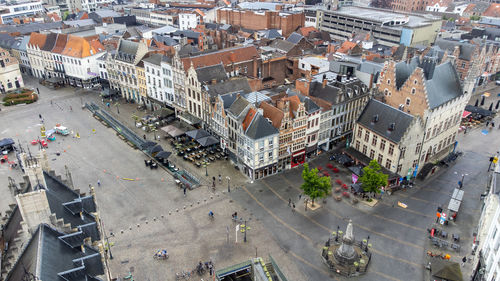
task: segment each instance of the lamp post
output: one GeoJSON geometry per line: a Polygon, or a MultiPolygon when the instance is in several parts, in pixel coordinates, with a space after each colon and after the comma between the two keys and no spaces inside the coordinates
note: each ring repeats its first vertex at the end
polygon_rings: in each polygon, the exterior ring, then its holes
{"type": "Polygon", "coordinates": [[[367,253],[368,249],[368,248],[370,236],[368,234],[367,238],[365,248],[366,246],[365,250],[367,253]]]}
{"type": "Polygon", "coordinates": [[[245,218],[244,222],[245,226],[244,224],[244,241],[246,244],[247,240],[247,232],[248,228],[247,225],[247,221],[245,218]]]}
{"type": "Polygon", "coordinates": [[[338,224],[337,228],[336,237],[335,236],[335,241],[338,242],[339,230],[340,228],[338,224]]]}
{"type": "MultiPolygon", "coordinates": [[[[459,188],[462,188],[464,181],[465,176],[468,176],[468,174],[461,174],[461,180],[459,186],[459,188]]],[[[455,171],[454,174],[458,175],[457,171],[456,173],[455,171]]]]}
{"type": "Polygon", "coordinates": [[[118,102],[114,105],[116,105],[118,115],[120,113],[119,108],[119,103],[118,102]]]}
{"type": "Polygon", "coordinates": [[[230,177],[228,176],[226,177],[228,184],[228,194],[230,191],[230,177]]]}

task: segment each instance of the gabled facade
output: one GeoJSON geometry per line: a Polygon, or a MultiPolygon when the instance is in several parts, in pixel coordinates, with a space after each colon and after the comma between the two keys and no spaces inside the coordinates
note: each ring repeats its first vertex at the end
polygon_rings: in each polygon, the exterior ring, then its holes
{"type": "Polygon", "coordinates": [[[380,77],[377,87],[387,105],[413,115],[422,119],[425,135],[422,139],[422,152],[419,160],[420,166],[430,161],[439,159],[449,152],[454,143],[463,111],[470,97],[470,93],[465,90],[474,82],[469,80],[465,80],[463,88],[457,73],[451,62],[447,62],[437,65],[436,58],[430,57],[420,58],[414,57],[410,63],[404,62],[396,63],[392,61],[386,63],[380,77]]]}
{"type": "Polygon", "coordinates": [[[0,47],[0,92],[5,93],[9,91],[24,87],[24,83],[21,74],[18,61],[5,50],[0,47]]]}
{"type": "Polygon", "coordinates": [[[139,92],[139,88],[136,73],[136,65],[141,61],[148,51],[147,46],[143,41],[137,42],[121,39],[118,44],[116,52],[112,54],[111,59],[108,59],[108,63],[106,66],[110,80],[110,87],[116,90],[120,91],[122,97],[128,100],[133,100],[137,103],[143,103],[142,98],[139,92]]]}

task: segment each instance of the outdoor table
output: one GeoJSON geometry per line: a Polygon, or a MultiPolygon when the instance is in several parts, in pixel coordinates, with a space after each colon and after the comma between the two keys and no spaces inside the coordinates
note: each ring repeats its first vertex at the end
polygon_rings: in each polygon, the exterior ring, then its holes
{"type": "Polygon", "coordinates": [[[214,150],[210,150],[209,152],[210,154],[214,154],[216,152],[214,150]]]}
{"type": "Polygon", "coordinates": [[[201,163],[200,162],[196,162],[195,164],[199,169],[201,167],[201,163]]]}
{"type": "Polygon", "coordinates": [[[447,238],[448,234],[446,231],[442,231],[441,234],[441,235],[443,238],[447,238]]]}
{"type": "Polygon", "coordinates": [[[218,153],[215,157],[218,159],[222,158],[221,157],[218,153]]]}
{"type": "Polygon", "coordinates": [[[458,242],[459,240],[460,242],[460,238],[458,234],[453,234],[452,236],[454,241],[458,242]]]}
{"type": "Polygon", "coordinates": [[[221,152],[221,149],[219,148],[216,149],[217,152],[221,152]]]}
{"type": "Polygon", "coordinates": [[[215,161],[215,158],[211,156],[211,157],[208,158],[212,161],[215,161]]]}
{"type": "Polygon", "coordinates": [[[201,158],[201,154],[197,154],[199,155],[196,155],[196,159],[200,159],[201,158]]]}

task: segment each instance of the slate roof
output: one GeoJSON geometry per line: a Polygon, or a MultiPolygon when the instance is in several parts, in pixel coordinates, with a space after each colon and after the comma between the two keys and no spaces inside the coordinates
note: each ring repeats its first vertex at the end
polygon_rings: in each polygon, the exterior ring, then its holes
{"type": "Polygon", "coordinates": [[[4,33],[0,33],[0,47],[8,49],[10,49],[14,46],[18,44],[16,43],[20,40],[16,40],[16,38],[4,33]]]}
{"type": "Polygon", "coordinates": [[[226,110],[233,104],[237,97],[238,97],[239,93],[235,92],[231,93],[223,94],[219,95],[219,96],[223,103],[224,110],[226,110]]]}
{"type": "Polygon", "coordinates": [[[7,276],[5,281],[11,281],[24,280],[26,272],[30,273],[36,276],[41,280],[70,280],[74,281],[95,280],[100,280],[98,277],[104,275],[104,269],[99,252],[94,248],[84,245],[85,251],[78,245],[73,246],[62,238],[67,235],[56,230],[45,224],[40,224],[38,228],[23,251],[20,257],[7,276]]]}
{"type": "Polygon", "coordinates": [[[109,17],[117,17],[121,15],[113,10],[109,9],[99,9],[94,12],[92,12],[102,18],[109,17]]]}
{"type": "Polygon", "coordinates": [[[199,82],[203,83],[204,82],[209,82],[214,79],[219,82],[226,80],[227,80],[227,75],[224,68],[222,64],[216,64],[216,65],[197,68],[196,71],[197,77],[199,82]]]}
{"type": "Polygon", "coordinates": [[[119,47],[116,54],[115,58],[126,62],[133,62],[135,59],[136,54],[139,47],[139,43],[127,40],[120,40],[119,47]]]}
{"type": "Polygon", "coordinates": [[[444,50],[448,50],[449,54],[452,54],[454,50],[455,46],[459,46],[460,50],[459,58],[465,60],[469,61],[473,59],[473,57],[472,57],[476,47],[475,45],[469,43],[450,40],[443,39],[439,38],[438,40],[437,38],[434,45],[439,47],[444,50]]]}
{"type": "Polygon", "coordinates": [[[250,103],[247,100],[240,96],[239,95],[231,105],[228,110],[231,114],[237,118],[241,117],[241,115],[245,110],[250,103]]]}
{"type": "Polygon", "coordinates": [[[245,132],[245,135],[250,138],[256,140],[276,134],[279,134],[279,132],[261,113],[257,112],[254,117],[252,121],[248,127],[245,132]]]}
{"type": "Polygon", "coordinates": [[[463,90],[457,73],[451,62],[448,62],[435,66],[427,61],[419,62],[419,57],[414,57],[408,65],[406,62],[400,62],[396,64],[396,85],[399,89],[418,66],[419,67],[423,68],[426,79],[425,84],[428,102],[431,109],[435,108],[463,94],[463,90]]]}
{"type": "Polygon", "coordinates": [[[224,99],[228,98],[226,94],[229,93],[247,93],[251,92],[250,86],[246,78],[237,78],[233,79],[219,83],[207,86],[209,95],[213,97],[215,96],[222,95],[224,99]]]}
{"type": "Polygon", "coordinates": [[[96,25],[96,23],[94,20],[90,19],[81,19],[81,20],[63,21],[64,24],[70,26],[74,27],[78,27],[87,26],[96,25]]]}
{"type": "Polygon", "coordinates": [[[260,31],[262,37],[268,39],[274,39],[282,37],[282,36],[278,31],[277,29],[270,29],[268,30],[260,31]]]}
{"type": "Polygon", "coordinates": [[[275,39],[270,45],[270,47],[280,50],[286,53],[287,53],[295,47],[295,44],[291,42],[280,39],[275,39]]]}
{"type": "Polygon", "coordinates": [[[25,35],[29,34],[33,32],[38,32],[43,30],[60,29],[61,29],[63,24],[60,20],[59,22],[39,23],[32,23],[21,25],[4,25],[0,26],[0,32],[11,33],[15,33],[19,32],[21,35],[25,35]]]}
{"type": "Polygon", "coordinates": [[[371,99],[366,106],[356,122],[381,136],[390,140],[395,143],[399,143],[404,134],[410,125],[414,117],[411,115],[381,102],[377,100],[371,99]],[[390,131],[389,128],[392,123],[395,123],[394,130],[390,131]],[[378,116],[378,122],[373,122],[374,116],[378,116]]]}
{"type": "Polygon", "coordinates": [[[143,59],[144,62],[146,62],[159,66],[161,65],[162,58],[163,56],[162,54],[154,53],[152,55],[151,53],[148,57],[144,58],[143,59]]]}
{"type": "Polygon", "coordinates": [[[48,34],[44,45],[41,49],[41,50],[50,52],[54,48],[57,38],[57,34],[55,33],[52,33],[48,34]]]}

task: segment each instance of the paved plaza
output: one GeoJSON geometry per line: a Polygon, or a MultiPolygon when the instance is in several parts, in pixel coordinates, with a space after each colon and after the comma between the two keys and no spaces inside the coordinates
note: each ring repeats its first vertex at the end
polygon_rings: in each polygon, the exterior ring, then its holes
{"type": "MultiPolygon", "coordinates": [[[[390,196],[384,195],[377,205],[370,207],[362,203],[354,205],[345,199],[338,203],[330,196],[316,211],[304,210],[304,196],[299,200],[301,178],[300,169],[295,169],[251,183],[227,161],[217,161],[208,167],[208,178],[204,168],[198,168],[176,156],[170,159],[202,180],[202,186],[184,195],[175,184],[171,175],[162,169],[152,170],[144,166],[145,155],[117,137],[113,130],[104,126],[87,111],[80,108],[83,101],[104,105],[96,92],[67,88],[52,91],[28,79],[28,86],[40,88],[40,101],[31,105],[1,108],[0,138],[11,137],[33,152],[39,148],[28,143],[40,134],[40,113],[48,127],[60,122],[82,138],[56,136],[57,140],[49,145],[48,151],[51,168],[64,177],[65,165],[71,171],[74,185],[83,192],[88,192],[89,184],[95,186],[99,208],[114,259],[109,263],[113,276],[124,276],[131,272],[136,280],[174,280],[176,272],[193,269],[197,262],[212,259],[217,270],[252,257],[272,255],[289,280],[344,280],[329,272],[320,258],[321,249],[332,231],[346,228],[348,219],[352,219],[356,239],[366,239],[369,234],[373,256],[366,275],[355,279],[364,280],[424,280],[427,250],[450,253],[454,261],[459,262],[463,256],[470,256],[470,249],[481,206],[480,196],[485,190],[488,159],[498,148],[491,145],[500,137],[500,130],[494,128],[485,136],[478,127],[458,137],[458,149],[465,153],[454,163],[438,171],[435,176],[406,191],[399,191],[390,196]],[[434,223],[437,206],[447,206],[451,193],[464,173],[468,173],[464,182],[465,195],[456,225],[448,225],[450,231],[461,234],[461,252],[433,248],[429,242],[427,230],[434,223]],[[240,232],[235,244],[235,223],[230,220],[233,212],[249,220],[248,243],[242,243],[243,236],[240,232]],[[227,194],[227,180],[218,185],[215,193],[207,186],[212,176],[230,176],[231,193],[227,194]],[[152,256],[157,249],[167,249],[171,257],[166,261],[155,260],[152,256]],[[295,213],[287,204],[290,198],[296,205],[295,213]],[[210,221],[207,213],[214,210],[216,220],[210,221]],[[406,209],[397,206],[398,201],[408,204],[406,209]],[[103,184],[97,187],[97,179],[103,184]]],[[[142,136],[141,130],[134,127],[133,114],[142,115],[147,113],[136,111],[137,104],[121,104],[118,113],[115,106],[109,109],[111,114],[142,136]]],[[[7,177],[12,176],[17,182],[21,182],[21,171],[0,165],[0,184],[3,194],[8,194],[7,177]]],[[[330,162],[325,154],[312,161],[310,165],[326,167],[329,162],[341,169],[338,179],[348,183],[351,175],[336,163],[330,162]]],[[[0,196],[0,209],[3,213],[14,200],[11,196],[0,196]]],[[[160,143],[167,150],[172,150],[167,140],[162,139],[160,143]]],[[[464,272],[470,272],[470,265],[465,265],[464,272]]],[[[333,187],[337,177],[332,174],[333,187]]],[[[152,139],[153,135],[147,132],[147,138],[152,139]]]]}

